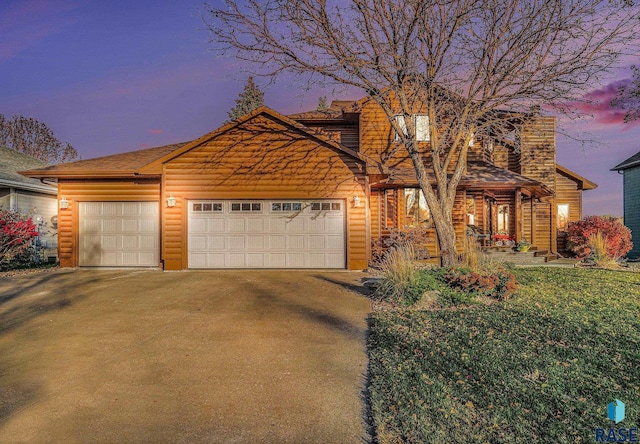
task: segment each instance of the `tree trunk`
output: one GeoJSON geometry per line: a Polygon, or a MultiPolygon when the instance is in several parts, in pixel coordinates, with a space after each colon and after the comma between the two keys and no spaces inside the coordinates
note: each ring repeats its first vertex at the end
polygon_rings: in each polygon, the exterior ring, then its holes
{"type": "Polygon", "coordinates": [[[456,237],[454,225],[451,223],[445,223],[435,227],[441,256],[441,266],[445,267],[457,265],[458,257],[456,246],[456,237]]]}

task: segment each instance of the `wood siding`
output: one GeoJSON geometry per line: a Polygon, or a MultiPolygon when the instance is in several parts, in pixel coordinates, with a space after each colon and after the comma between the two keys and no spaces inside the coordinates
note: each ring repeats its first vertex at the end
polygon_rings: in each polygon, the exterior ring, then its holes
{"type": "Polygon", "coordinates": [[[349,155],[314,140],[296,128],[290,127],[266,115],[261,115],[230,130],[166,163],[163,176],[163,199],[171,193],[178,202],[174,208],[162,208],[162,231],[164,235],[162,254],[166,269],[188,269],[187,252],[187,220],[186,201],[194,199],[301,199],[308,200],[328,198],[344,200],[347,211],[346,231],[347,269],[364,269],[368,266],[369,240],[368,207],[365,176],[363,164],[349,155]],[[362,202],[357,209],[353,204],[353,198],[356,194],[362,202]]]}
{"type": "Polygon", "coordinates": [[[60,179],[58,183],[58,201],[64,196],[69,202],[69,208],[59,210],[58,221],[58,254],[61,267],[78,267],[78,233],[79,229],[78,220],[79,202],[104,201],[159,201],[160,193],[159,179],[123,180],[78,180],[60,179]]]}
{"type": "MultiPolygon", "coordinates": [[[[521,137],[520,174],[543,183],[552,190],[556,190],[556,142],[555,117],[539,117],[523,126],[521,137]]],[[[540,249],[547,249],[551,251],[557,251],[557,241],[555,233],[555,228],[556,205],[554,197],[536,204],[536,228],[535,245],[540,249]]]]}
{"type": "MultiPolygon", "coordinates": [[[[402,144],[395,141],[395,133],[384,111],[373,101],[371,100],[364,104],[360,116],[360,151],[373,160],[376,164],[383,165],[389,168],[399,167],[406,168],[414,168],[402,144]]],[[[425,158],[428,158],[429,142],[421,142],[419,146],[425,158]]],[[[415,110],[417,114],[421,110],[415,110]]]]}
{"type": "MultiPolygon", "coordinates": [[[[555,200],[556,206],[554,210],[557,212],[557,205],[569,204],[569,216],[568,221],[572,222],[579,221],[582,217],[582,190],[580,190],[576,181],[571,179],[560,173],[556,173],[556,195],[555,200]]],[[[566,251],[566,233],[556,227],[553,227],[556,233],[558,246],[557,249],[560,253],[566,251]]]]}

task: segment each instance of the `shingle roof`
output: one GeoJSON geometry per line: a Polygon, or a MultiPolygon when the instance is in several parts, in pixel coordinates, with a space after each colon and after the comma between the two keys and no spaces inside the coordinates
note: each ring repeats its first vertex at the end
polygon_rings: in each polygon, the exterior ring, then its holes
{"type": "MultiPolygon", "coordinates": [[[[460,186],[465,188],[480,187],[485,188],[509,186],[526,188],[533,192],[533,194],[540,196],[549,195],[553,194],[551,190],[542,183],[538,181],[508,170],[480,161],[469,161],[466,172],[460,182],[460,186]]],[[[416,171],[412,168],[396,168],[389,171],[389,177],[388,184],[394,184],[417,185],[416,171]]],[[[431,179],[432,183],[436,180],[433,176],[431,179]]]]}
{"type": "Polygon", "coordinates": [[[584,190],[589,190],[597,188],[598,185],[563,166],[556,164],[556,171],[568,177],[578,183],[579,189],[584,190]]]}
{"type": "Polygon", "coordinates": [[[137,170],[150,163],[178,149],[188,142],[151,148],[107,156],[55,165],[37,169],[22,168],[24,172],[33,175],[41,177],[58,177],[66,175],[82,174],[87,173],[95,175],[99,175],[100,173],[111,174],[117,173],[122,174],[132,174],[137,170]]]}
{"type": "Polygon", "coordinates": [[[39,168],[48,166],[49,164],[43,161],[0,145],[0,186],[6,186],[15,188],[54,194],[58,193],[56,187],[41,183],[41,180],[29,178],[19,174],[18,171],[34,168],[39,168]]]}
{"type": "Polygon", "coordinates": [[[629,158],[612,168],[611,171],[618,171],[627,169],[636,166],[640,165],[640,151],[629,158]]]}

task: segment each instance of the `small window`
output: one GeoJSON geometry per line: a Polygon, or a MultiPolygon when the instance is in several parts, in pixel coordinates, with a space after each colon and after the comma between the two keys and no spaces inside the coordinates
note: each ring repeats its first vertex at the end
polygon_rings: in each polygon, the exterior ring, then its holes
{"type": "Polygon", "coordinates": [[[415,115],[415,124],[416,140],[419,142],[429,141],[430,139],[429,117],[426,115],[415,115]]]}
{"type": "Polygon", "coordinates": [[[498,215],[497,226],[498,234],[509,234],[509,205],[498,205],[498,215]]]}
{"type": "Polygon", "coordinates": [[[235,202],[231,204],[231,211],[234,212],[242,211],[243,212],[260,212],[262,209],[262,203],[258,202],[235,202]]]}
{"type": "Polygon", "coordinates": [[[341,209],[341,203],[339,202],[312,202],[311,205],[311,210],[314,211],[340,211],[341,209]]]}
{"type": "Polygon", "coordinates": [[[217,212],[222,212],[223,210],[223,204],[221,203],[213,203],[212,206],[213,206],[212,211],[217,212]]]}
{"type": "MultiPolygon", "coordinates": [[[[394,117],[397,125],[402,131],[405,137],[407,134],[407,128],[405,119],[404,115],[398,115],[394,117]]],[[[401,141],[401,136],[396,130],[395,135],[395,141],[401,141]]]]}
{"type": "Polygon", "coordinates": [[[193,206],[193,211],[196,212],[201,212],[203,209],[203,205],[199,203],[194,203],[193,206]]]}
{"type": "Polygon", "coordinates": [[[566,231],[569,220],[569,204],[557,204],[557,229],[561,231],[566,231]]]}
{"type": "Polygon", "coordinates": [[[209,212],[213,211],[212,210],[212,203],[205,203],[203,204],[202,205],[202,211],[209,212]]]}
{"type": "Polygon", "coordinates": [[[273,212],[288,211],[286,212],[295,211],[302,211],[302,204],[299,202],[272,202],[271,207],[271,211],[273,212]]]}
{"type": "Polygon", "coordinates": [[[475,198],[471,197],[466,199],[466,211],[467,225],[474,225],[476,224],[475,217],[475,198]]]}
{"type": "Polygon", "coordinates": [[[383,224],[384,228],[397,228],[397,205],[396,190],[391,189],[387,189],[384,191],[383,224]]]}

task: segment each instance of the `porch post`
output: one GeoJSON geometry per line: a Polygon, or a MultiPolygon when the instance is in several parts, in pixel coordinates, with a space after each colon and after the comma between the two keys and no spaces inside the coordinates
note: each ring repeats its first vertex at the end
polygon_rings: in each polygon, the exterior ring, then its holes
{"type": "Polygon", "coordinates": [[[531,200],[531,206],[530,210],[531,214],[530,213],[531,223],[531,237],[530,241],[531,245],[535,245],[536,241],[536,224],[537,226],[536,217],[536,213],[535,206],[536,208],[535,199],[532,195],[531,200]]]}
{"type": "Polygon", "coordinates": [[[521,188],[516,188],[515,193],[515,239],[516,243],[520,242],[522,238],[522,213],[521,208],[522,204],[521,193],[521,188]]]}

